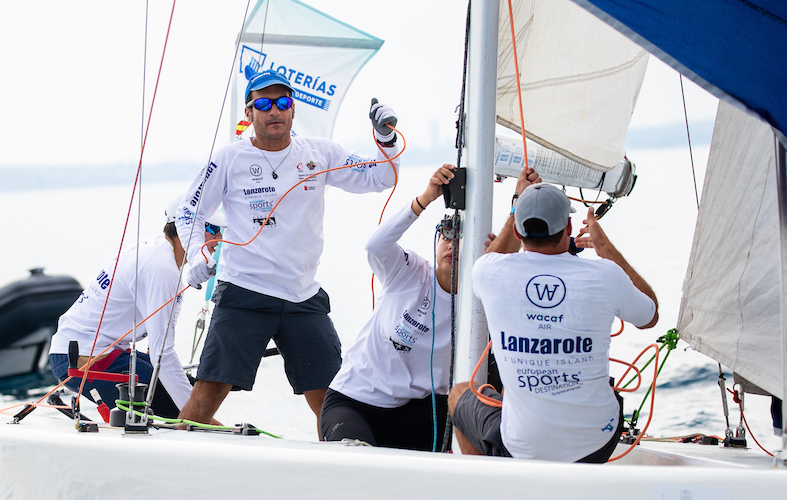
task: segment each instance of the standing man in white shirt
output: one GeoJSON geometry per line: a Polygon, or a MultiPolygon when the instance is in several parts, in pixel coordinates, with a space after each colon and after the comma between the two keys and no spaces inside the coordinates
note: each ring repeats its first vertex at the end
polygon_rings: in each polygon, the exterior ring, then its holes
{"type": "Polygon", "coordinates": [[[622,412],[609,381],[610,330],[615,316],[642,329],[653,327],[658,319],[656,296],[651,288],[613,246],[589,209],[587,219],[575,242],[580,248],[594,248],[601,260],[582,259],[568,253],[572,227],[569,213],[574,211],[566,195],[552,185],[522,183],[521,178],[517,185],[519,196],[504,229],[473,267],[473,289],[484,305],[496,360],[505,392],[504,396],[489,388],[483,388],[482,393],[502,403],[502,408],[485,405],[470,390],[469,381],[452,387],[448,402],[462,453],[557,461],[603,463],[612,455],[622,429],[622,412]],[[526,252],[518,253],[520,238],[526,252]]]}
{"type": "MultiPolygon", "coordinates": [[[[222,204],[229,224],[224,237],[228,242],[245,243],[253,239],[248,245],[226,245],[221,256],[221,272],[213,299],[216,305],[202,353],[194,391],[179,417],[208,423],[231,389],[252,390],[256,372],[269,340],[273,338],[284,360],[287,377],[295,394],[303,394],[311,409],[318,417],[325,393],[342,360],[339,338],[328,315],[330,308],[328,296],[314,278],[323,246],[324,193],[327,186],[335,186],[352,193],[379,192],[394,186],[399,160],[385,161],[397,154],[395,127],[397,119],[390,107],[373,102],[370,116],[380,150],[376,158],[381,163],[360,165],[326,172],[331,169],[375,160],[350,151],[329,139],[291,136],[291,128],[296,108],[288,78],[275,71],[264,71],[251,78],[246,90],[246,115],[253,127],[255,136],[220,149],[192,184],[179,212],[178,231],[184,242],[189,240],[192,228],[202,224],[205,216],[222,204]]],[[[192,264],[187,281],[197,287],[209,278],[216,265],[200,255],[201,233],[197,233],[186,246],[192,264]]]]}
{"type": "MultiPolygon", "coordinates": [[[[59,318],[57,331],[52,339],[50,350],[50,365],[55,377],[62,381],[68,378],[68,350],[70,341],[78,341],[80,359],[78,363],[79,368],[86,364],[95,340],[94,356],[126,334],[135,323],[145,318],[171,299],[182,287],[179,277],[185,253],[175,227],[176,202],[170,204],[165,211],[166,221],[163,234],[121,253],[116,267],[114,261],[108,263],[69,309],[59,318]],[[95,338],[103,312],[98,339],[95,338]],[[107,292],[109,297],[104,311],[107,292]]],[[[174,301],[145,321],[137,330],[137,335],[142,338],[147,337],[149,349],[155,360],[164,345],[159,376],[160,384],[155,392],[151,406],[157,416],[175,419],[188,400],[192,389],[174,347],[174,329],[181,307],[181,294],[174,301]],[[172,321],[167,325],[171,313],[172,321]]],[[[127,335],[105,354],[95,359],[89,370],[121,374],[129,371],[131,335],[127,335]]],[[[108,408],[114,408],[119,393],[113,381],[87,380],[82,394],[93,401],[90,391],[95,388],[108,408]]],[[[207,248],[212,254],[222,236],[220,225],[224,224],[223,217],[217,212],[203,222],[203,236],[208,242],[207,248]]],[[[140,383],[149,384],[153,370],[150,354],[138,352],[136,370],[140,383]]],[[[65,385],[75,391],[79,390],[81,379],[73,378],[65,385]]]]}

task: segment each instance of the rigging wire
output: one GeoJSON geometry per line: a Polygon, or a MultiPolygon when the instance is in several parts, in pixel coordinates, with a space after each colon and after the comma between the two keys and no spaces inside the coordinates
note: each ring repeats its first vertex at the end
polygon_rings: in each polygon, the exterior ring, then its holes
{"type": "Polygon", "coordinates": [[[432,409],[433,439],[432,452],[436,452],[438,428],[437,419],[436,396],[434,377],[434,348],[436,333],[435,322],[436,324],[435,314],[435,310],[437,298],[437,245],[440,232],[440,225],[438,225],[433,239],[433,288],[431,314],[432,324],[430,358],[431,397],[432,409]]]}
{"type": "Polygon", "coordinates": [[[679,74],[681,93],[683,105],[684,117],[686,125],[687,136],[690,158],[692,170],[692,174],[694,182],[694,186],[695,196],[697,207],[699,210],[699,201],[697,183],[691,142],[686,103],[683,82],[683,78],[682,74],[679,74]]]}
{"type": "MultiPolygon", "coordinates": [[[[208,167],[211,165],[217,137],[219,132],[220,124],[232,80],[232,76],[237,55],[241,42],[239,37],[236,45],[222,102],[216,123],[213,140],[212,140],[204,175],[203,174],[202,185],[206,182],[208,171],[208,167]]],[[[149,408],[152,403],[153,397],[158,381],[159,372],[167,338],[170,332],[171,327],[174,328],[173,321],[175,307],[170,308],[169,317],[160,348],[148,388],[148,392],[145,411],[149,408]]],[[[178,283],[182,282],[182,276],[195,228],[193,223],[190,230],[189,239],[186,246],[182,260],[179,265],[179,272],[178,283]]],[[[246,21],[250,0],[248,0],[243,19],[241,32],[246,21]]],[[[200,197],[195,208],[195,220],[201,204],[202,197],[200,197]]]]}
{"type": "MultiPolygon", "coordinates": [[[[460,218],[458,209],[455,209],[453,217],[455,240],[452,249],[451,301],[450,312],[450,321],[451,329],[449,375],[448,382],[450,387],[454,382],[456,339],[456,270],[458,258],[458,241],[460,228],[459,224],[460,218]]],[[[471,12],[471,2],[468,1],[466,20],[462,80],[459,109],[459,115],[457,121],[457,137],[455,143],[457,150],[457,168],[461,167],[462,152],[464,148],[465,102],[469,53],[469,43],[471,12]]],[[[453,426],[450,411],[447,411],[443,442],[440,452],[447,453],[451,448],[453,426]]]]}
{"type": "MultiPolygon", "coordinates": [[[[164,58],[171,29],[176,0],[173,0],[172,8],[168,25],[163,49],[155,86],[148,115],[148,120],[146,125],[141,148],[137,171],[124,227],[111,279],[108,287],[104,304],[88,359],[88,364],[85,366],[90,366],[104,316],[110,295],[127,230],[132,208],[137,185],[139,181],[139,173],[141,170],[145,147],[148,135],[159,84],[163,67],[164,58]]],[[[85,384],[88,377],[88,372],[86,369],[76,396],[75,405],[77,406],[85,384]]]]}
{"type": "MultiPolygon", "coordinates": [[[[131,351],[129,362],[129,378],[128,387],[130,400],[134,400],[137,359],[136,343],[137,303],[138,299],[139,267],[139,249],[141,226],[142,172],[141,167],[137,173],[138,179],[137,204],[138,211],[137,216],[137,227],[135,251],[134,285],[132,331],[133,330],[130,346],[131,351]]],[[[143,49],[143,61],[141,95],[140,147],[142,147],[144,139],[145,111],[146,74],[147,56],[149,15],[149,0],[146,0],[145,7],[145,15],[143,49]]]]}

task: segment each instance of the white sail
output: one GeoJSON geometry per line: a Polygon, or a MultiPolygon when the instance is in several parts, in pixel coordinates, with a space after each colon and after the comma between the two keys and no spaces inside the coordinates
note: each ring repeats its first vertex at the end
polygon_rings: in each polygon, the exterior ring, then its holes
{"type": "Polygon", "coordinates": [[[249,77],[260,70],[275,70],[286,76],[294,88],[297,119],[293,123],[293,131],[296,135],[331,137],[338,109],[350,84],[363,66],[382,47],[383,41],[348,25],[296,0],[260,0],[249,15],[240,37],[240,46],[235,64],[235,86],[233,90],[233,118],[231,135],[236,136],[236,125],[245,118],[243,113],[245,92],[249,77]]]}
{"type": "MultiPolygon", "coordinates": [[[[568,0],[513,0],[513,8],[523,105],[525,130],[528,138],[573,160],[598,170],[607,171],[615,167],[625,155],[625,137],[647,66],[648,53],[597,18],[568,0]]],[[[517,132],[521,131],[508,3],[503,1],[500,5],[498,53],[497,122],[517,132]]]]}
{"type": "Polygon", "coordinates": [[[696,350],[705,354],[772,394],[782,395],[781,353],[776,346],[781,345],[779,289],[780,285],[778,211],[775,166],[774,136],[771,127],[759,119],[720,100],[703,190],[702,201],[684,288],[678,325],[680,336],[696,350]]]}

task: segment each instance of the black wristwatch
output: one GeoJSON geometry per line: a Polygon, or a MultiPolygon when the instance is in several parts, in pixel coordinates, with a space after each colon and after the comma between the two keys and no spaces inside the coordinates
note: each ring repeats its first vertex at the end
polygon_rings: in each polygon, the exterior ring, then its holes
{"type": "Polygon", "coordinates": [[[394,135],[393,139],[387,142],[382,142],[378,140],[377,139],[377,143],[381,145],[383,147],[391,147],[395,146],[397,138],[397,135],[394,135]]]}
{"type": "Polygon", "coordinates": [[[576,246],[574,237],[570,237],[570,244],[568,252],[572,255],[576,255],[584,250],[584,248],[578,247],[576,246]]]}
{"type": "Polygon", "coordinates": [[[518,199],[519,195],[516,191],[515,192],[512,197],[511,206],[511,214],[514,214],[515,210],[516,203],[518,199]]]}

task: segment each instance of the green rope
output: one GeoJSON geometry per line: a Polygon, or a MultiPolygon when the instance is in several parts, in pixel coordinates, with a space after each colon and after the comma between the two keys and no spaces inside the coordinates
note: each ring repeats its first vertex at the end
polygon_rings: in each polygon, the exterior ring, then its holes
{"type": "MultiPolygon", "coordinates": [[[[661,362],[656,374],[656,378],[660,374],[672,350],[676,349],[679,338],[679,334],[677,329],[670,329],[667,333],[656,340],[657,343],[661,343],[662,345],[659,349],[659,353],[665,348],[667,348],[667,352],[661,362]]],[[[638,409],[633,412],[630,422],[631,425],[635,425],[653,387],[649,386],[638,409]]],[[[642,368],[640,372],[644,371],[655,358],[655,353],[642,368]]],[[[622,388],[625,388],[638,378],[635,374],[622,388]]]]}
{"type": "MultiPolygon", "coordinates": [[[[149,415],[148,417],[153,420],[161,421],[170,424],[181,424],[181,423],[212,430],[220,430],[231,431],[235,428],[228,426],[211,425],[184,419],[174,419],[161,417],[153,415],[149,415]]],[[[117,408],[127,412],[129,411],[128,405],[130,402],[122,400],[117,400],[115,401],[117,408]]],[[[255,430],[262,434],[278,439],[283,439],[281,437],[258,428],[254,427],[255,430]]],[[[132,406],[144,406],[146,402],[135,402],[132,406]]],[[[144,414],[134,409],[134,414],[141,417],[144,414]]]]}

